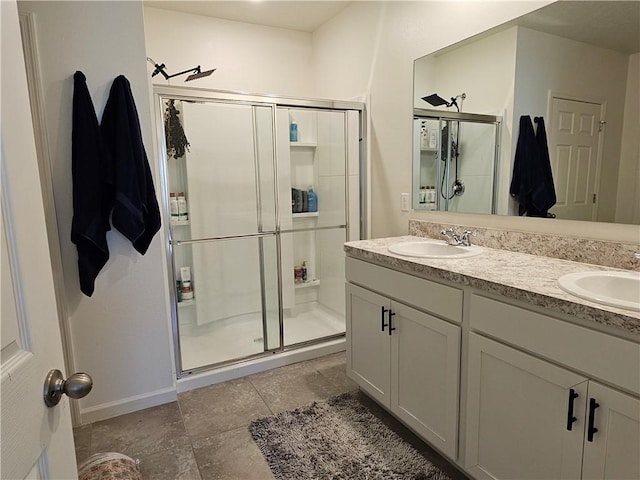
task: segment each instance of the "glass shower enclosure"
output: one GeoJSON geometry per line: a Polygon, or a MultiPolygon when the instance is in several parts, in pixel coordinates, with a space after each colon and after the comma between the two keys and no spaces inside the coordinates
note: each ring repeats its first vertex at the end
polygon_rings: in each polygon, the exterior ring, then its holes
{"type": "Polygon", "coordinates": [[[344,241],[360,239],[360,151],[362,103],[310,101],[171,87],[154,87],[158,126],[157,130],[163,194],[177,370],[181,376],[344,336],[344,241]]]}
{"type": "Polygon", "coordinates": [[[501,117],[488,115],[419,109],[414,109],[413,138],[413,208],[417,210],[431,210],[489,214],[496,212],[497,179],[500,151],[500,133],[501,117]]]}

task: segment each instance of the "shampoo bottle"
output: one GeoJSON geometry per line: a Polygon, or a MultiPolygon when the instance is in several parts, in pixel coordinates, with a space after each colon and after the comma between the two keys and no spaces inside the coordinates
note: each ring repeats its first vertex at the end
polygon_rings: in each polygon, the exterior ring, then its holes
{"type": "Polygon", "coordinates": [[[179,213],[178,210],[178,204],[176,194],[172,192],[171,194],[170,192],[170,210],[171,220],[178,220],[179,213]]]}
{"type": "Polygon", "coordinates": [[[178,194],[177,200],[178,216],[178,220],[183,221],[189,220],[188,219],[188,215],[186,199],[183,191],[178,194]]]}
{"type": "Polygon", "coordinates": [[[308,198],[308,211],[311,212],[317,212],[318,210],[318,200],[317,195],[313,190],[311,186],[308,190],[307,194],[308,198]]]}
{"type": "Polygon", "coordinates": [[[296,122],[292,121],[290,124],[290,142],[297,142],[298,140],[298,126],[296,122]]]}

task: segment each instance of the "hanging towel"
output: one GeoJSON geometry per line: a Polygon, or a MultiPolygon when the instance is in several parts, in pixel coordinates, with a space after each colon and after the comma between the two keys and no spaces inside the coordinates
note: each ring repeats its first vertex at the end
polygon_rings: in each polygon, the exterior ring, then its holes
{"type": "Polygon", "coordinates": [[[538,158],[534,174],[536,181],[532,192],[531,201],[531,210],[537,214],[531,216],[549,217],[548,211],[556,202],[556,197],[548,147],[545,125],[543,117],[535,117],[533,121],[537,124],[536,133],[536,149],[538,158]]]}
{"type": "Polygon", "coordinates": [[[512,179],[510,187],[510,194],[519,202],[519,216],[544,217],[549,216],[548,211],[556,201],[545,130],[543,121],[541,117],[535,117],[538,124],[538,133],[534,132],[531,116],[525,115],[520,117],[519,134],[516,150],[512,179]]]}
{"type": "Polygon", "coordinates": [[[109,202],[104,199],[109,196],[106,190],[105,177],[108,161],[108,155],[102,141],[100,129],[92,101],[86,83],[86,76],[78,70],[74,75],[73,107],[72,116],[72,168],[73,214],[71,233],[71,240],[76,246],[78,254],[78,267],[81,292],[90,297],[94,293],[95,279],[109,258],[109,253],[106,234],[109,229],[109,202]]]}
{"type": "Polygon", "coordinates": [[[120,75],[113,82],[102,118],[101,128],[104,141],[110,155],[111,163],[107,181],[113,186],[114,192],[111,224],[128,239],[139,253],[145,254],[153,237],[160,227],[160,214],[148,161],[142,139],[138,115],[129,82],[124,76],[120,75]]]}

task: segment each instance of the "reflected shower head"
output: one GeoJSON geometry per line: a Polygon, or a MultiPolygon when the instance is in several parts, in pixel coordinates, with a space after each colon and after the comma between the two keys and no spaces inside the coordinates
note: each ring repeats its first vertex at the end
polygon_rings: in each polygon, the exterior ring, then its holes
{"type": "Polygon", "coordinates": [[[459,113],[460,107],[457,102],[457,98],[461,98],[461,105],[463,100],[466,98],[466,93],[459,94],[455,97],[452,97],[450,102],[448,102],[444,99],[435,93],[428,96],[422,97],[422,101],[423,100],[435,107],[439,106],[444,105],[448,108],[454,105],[457,109],[459,113]]]}
{"type": "Polygon", "coordinates": [[[213,69],[202,72],[200,69],[200,65],[194,69],[195,71],[196,72],[188,76],[185,80],[185,82],[209,76],[210,75],[217,69],[213,69]]]}
{"type": "Polygon", "coordinates": [[[434,106],[446,105],[448,107],[450,106],[446,100],[445,100],[437,94],[436,95],[435,93],[428,96],[422,97],[422,99],[431,105],[434,106]]]}

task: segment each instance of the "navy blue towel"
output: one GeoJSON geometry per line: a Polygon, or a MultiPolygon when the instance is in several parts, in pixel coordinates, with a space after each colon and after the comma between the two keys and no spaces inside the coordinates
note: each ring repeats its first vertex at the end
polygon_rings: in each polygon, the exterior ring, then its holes
{"type": "Polygon", "coordinates": [[[72,176],[73,198],[73,215],[71,233],[71,241],[77,246],[79,278],[81,291],[88,296],[93,295],[96,277],[109,259],[109,254],[106,233],[109,229],[109,201],[104,201],[108,196],[105,178],[108,161],[108,155],[102,141],[100,129],[93,104],[86,83],[86,76],[78,70],[74,75],[73,109],[72,118],[72,176]]]}
{"type": "Polygon", "coordinates": [[[537,132],[534,132],[533,126],[530,116],[520,116],[519,134],[515,156],[513,172],[510,188],[510,194],[519,202],[519,216],[546,217],[550,216],[548,210],[556,203],[556,198],[549,156],[546,133],[542,117],[535,117],[538,124],[537,132]]]}
{"type": "Polygon", "coordinates": [[[111,222],[114,227],[132,242],[135,249],[142,254],[146,252],[153,237],[161,225],[160,214],[148,161],[142,139],[138,115],[129,82],[124,76],[120,75],[113,82],[103,115],[101,126],[103,138],[111,159],[111,167],[108,173],[108,181],[114,189],[113,205],[111,222]]]}

